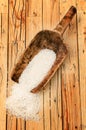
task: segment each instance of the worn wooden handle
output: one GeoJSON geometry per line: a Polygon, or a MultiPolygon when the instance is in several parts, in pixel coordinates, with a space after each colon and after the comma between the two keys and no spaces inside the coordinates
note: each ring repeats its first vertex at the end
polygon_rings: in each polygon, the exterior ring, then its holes
{"type": "Polygon", "coordinates": [[[64,35],[63,34],[67,27],[70,23],[72,19],[76,13],[76,8],[73,6],[72,5],[66,14],[59,23],[54,30],[58,31],[60,34],[60,35],[64,35]]]}

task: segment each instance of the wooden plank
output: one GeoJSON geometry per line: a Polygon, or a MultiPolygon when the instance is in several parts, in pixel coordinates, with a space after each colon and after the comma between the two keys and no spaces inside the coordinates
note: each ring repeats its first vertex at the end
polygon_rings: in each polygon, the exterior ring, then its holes
{"type": "MultiPolygon", "coordinates": [[[[27,47],[30,43],[30,42],[32,39],[36,34],[37,33],[41,30],[42,30],[42,0],[34,1],[35,0],[29,1],[30,0],[26,1],[26,45],[27,47]]],[[[26,130],[43,130],[43,94],[41,94],[40,100],[41,106],[40,111],[39,115],[40,113],[40,121],[27,121],[26,124],[26,130]]]]}
{"type": "MultiPolygon", "coordinates": [[[[8,73],[9,71],[8,80],[8,96],[10,93],[10,89],[11,91],[12,84],[13,84],[15,83],[11,80],[10,75],[13,68],[15,64],[16,62],[17,64],[17,61],[22,53],[22,52],[25,48],[25,1],[23,0],[24,1],[18,0],[14,0],[16,1],[9,0],[9,6],[8,10],[9,12],[8,16],[9,20],[8,31],[9,32],[8,35],[9,48],[8,63],[8,73]]],[[[25,130],[25,121],[21,119],[16,119],[16,117],[11,115],[8,115],[7,120],[7,130],[25,130]],[[20,125],[17,120],[21,120],[21,127],[20,129],[20,125]]]]}
{"type": "Polygon", "coordinates": [[[77,20],[78,28],[77,26],[78,32],[78,39],[79,49],[78,47],[79,55],[79,62],[80,68],[79,66],[80,70],[80,88],[81,92],[80,90],[81,94],[80,92],[81,96],[81,104],[82,120],[82,130],[86,130],[86,92],[85,94],[86,90],[86,1],[82,0],[77,0],[77,11],[78,9],[77,16],[77,20]]]}
{"type": "Polygon", "coordinates": [[[51,82],[51,130],[62,130],[62,113],[61,98],[61,70],[60,68],[52,79],[51,82]]]}
{"type": "MultiPolygon", "coordinates": [[[[80,111],[81,113],[80,104],[80,94],[79,77],[79,72],[78,68],[79,70],[78,61],[78,54],[77,49],[78,51],[77,44],[77,39],[76,16],[75,16],[72,21],[68,29],[67,30],[64,35],[64,41],[68,49],[69,53],[67,58],[62,67],[62,106],[63,112],[62,110],[63,124],[63,129],[66,130],[72,130],[76,129],[80,130],[81,128],[81,116],[80,111]]],[[[60,2],[60,10],[61,16],[60,16],[61,18],[71,5],[75,5],[76,3],[76,1],[72,0],[71,1],[65,0],[66,1],[62,0],[60,2]]]]}
{"type": "Polygon", "coordinates": [[[57,126],[57,130],[60,129],[58,130],[62,130],[62,95],[61,91],[62,93],[61,82],[61,67],[58,71],[57,76],[57,119],[58,125],[57,126]]]}
{"type": "Polygon", "coordinates": [[[7,79],[7,14],[2,14],[1,12],[0,17],[0,130],[5,130],[6,128],[6,110],[5,106],[6,100],[6,93],[7,79]]]}
{"type": "MultiPolygon", "coordinates": [[[[61,75],[60,71],[58,71],[46,87],[45,91],[44,92],[44,118],[45,124],[44,122],[45,126],[44,124],[45,128],[45,130],[58,130],[56,129],[62,130],[62,126],[61,111],[61,89],[60,87],[61,83],[60,79],[61,75]]],[[[43,29],[48,29],[53,30],[59,21],[59,15],[60,17],[59,8],[60,4],[59,6],[59,0],[52,1],[50,0],[43,0],[43,29]]]]}
{"type": "Polygon", "coordinates": [[[0,130],[5,130],[6,128],[6,111],[5,106],[6,94],[7,78],[7,31],[8,19],[7,15],[8,11],[8,2],[7,0],[1,1],[3,0],[0,0],[0,60],[1,58],[0,62],[1,60],[0,65],[0,130]]]}

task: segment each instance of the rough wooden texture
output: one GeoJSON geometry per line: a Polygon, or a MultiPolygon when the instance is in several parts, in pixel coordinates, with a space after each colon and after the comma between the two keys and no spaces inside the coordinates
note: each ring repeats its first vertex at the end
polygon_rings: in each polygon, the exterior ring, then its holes
{"type": "MultiPolygon", "coordinates": [[[[8,3],[8,60],[7,58],[8,62],[8,84],[7,89],[8,87],[8,91],[7,95],[9,96],[10,95],[11,87],[14,84],[10,78],[12,69],[13,69],[13,67],[19,58],[22,52],[25,48],[25,2],[24,0],[20,1],[22,0],[9,0],[8,3]]],[[[16,130],[17,128],[17,127],[22,130],[25,130],[25,122],[21,119],[16,119],[16,117],[15,116],[11,116],[9,113],[7,116],[7,130],[16,130]],[[17,125],[19,125],[19,120],[21,120],[20,125],[21,123],[21,128],[17,125]]]]}
{"type": "Polygon", "coordinates": [[[82,130],[86,130],[86,92],[85,94],[86,90],[86,1],[82,0],[77,0],[77,7],[78,11],[77,16],[77,24],[78,38],[77,36],[78,42],[78,51],[79,55],[78,60],[79,58],[79,63],[80,79],[80,92],[81,108],[82,124],[81,123],[82,130]]]}
{"type": "Polygon", "coordinates": [[[86,91],[85,93],[86,87],[86,1],[84,0],[37,0],[39,1],[33,0],[0,0],[0,130],[86,130],[86,91]],[[13,83],[10,77],[11,71],[17,62],[19,58],[26,46],[28,46],[31,40],[35,35],[38,32],[42,29],[53,29],[57,23],[64,15],[68,9],[70,5],[75,5],[77,8],[77,16],[75,16],[70,25],[66,31],[64,35],[64,42],[65,42],[69,52],[68,56],[64,63],[52,79],[48,84],[46,90],[42,91],[43,95],[40,97],[41,103],[40,116],[42,117],[39,122],[29,121],[25,121],[8,114],[6,116],[6,111],[5,106],[6,96],[10,95],[11,87],[13,83]]]}
{"type": "MultiPolygon", "coordinates": [[[[68,47],[69,54],[68,57],[62,67],[62,104],[63,108],[62,109],[63,125],[63,129],[69,129],[71,130],[76,129],[80,130],[81,128],[81,115],[80,98],[80,94],[79,77],[79,71],[78,58],[78,54],[77,33],[76,16],[75,17],[72,21],[69,27],[64,36],[64,42],[65,42],[67,47],[68,47]]],[[[60,5],[61,3],[60,7],[60,11],[62,15],[61,16],[63,15],[63,10],[64,8],[64,12],[71,4],[76,5],[76,1],[72,1],[70,4],[70,1],[68,1],[62,2],[61,0],[60,5]]]]}
{"type": "Polygon", "coordinates": [[[4,14],[0,13],[0,130],[5,130],[6,128],[6,112],[5,105],[6,101],[5,103],[6,99],[6,93],[7,79],[7,22],[8,24],[7,19],[7,14],[4,14]]]}

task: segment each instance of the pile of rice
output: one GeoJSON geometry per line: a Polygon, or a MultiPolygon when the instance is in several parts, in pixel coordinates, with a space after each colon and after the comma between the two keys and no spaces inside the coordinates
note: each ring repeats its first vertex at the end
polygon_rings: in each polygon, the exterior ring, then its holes
{"type": "Polygon", "coordinates": [[[12,86],[12,89],[11,96],[8,97],[6,101],[6,107],[7,109],[11,114],[17,116],[15,117],[20,117],[26,119],[34,120],[38,120],[39,118],[40,103],[40,99],[41,93],[38,93],[34,94],[30,92],[30,91],[38,85],[44,78],[54,63],[55,59],[56,59],[56,55],[54,51],[48,49],[44,49],[42,50],[35,56],[34,57],[32,60],[25,69],[21,75],[19,79],[19,84],[17,84],[17,83],[12,86]]]}

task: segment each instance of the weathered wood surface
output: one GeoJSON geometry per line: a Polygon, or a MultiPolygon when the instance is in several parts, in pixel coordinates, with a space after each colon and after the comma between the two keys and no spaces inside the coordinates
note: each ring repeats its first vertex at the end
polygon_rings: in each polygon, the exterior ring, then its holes
{"type": "Polygon", "coordinates": [[[0,130],[86,130],[86,91],[85,93],[86,87],[86,1],[84,0],[41,0],[0,0],[0,130]],[[39,122],[31,121],[25,121],[21,119],[17,119],[16,117],[6,114],[5,104],[6,100],[6,96],[9,96],[12,84],[14,84],[10,77],[11,72],[15,64],[19,58],[25,48],[29,45],[30,41],[35,35],[39,31],[42,29],[53,29],[58,22],[63,16],[71,5],[77,6],[77,14],[72,21],[70,25],[66,31],[64,35],[64,41],[68,49],[69,53],[67,58],[63,64],[48,84],[46,90],[43,91],[42,97],[40,97],[41,102],[41,106],[40,115],[42,117],[39,122]]]}

